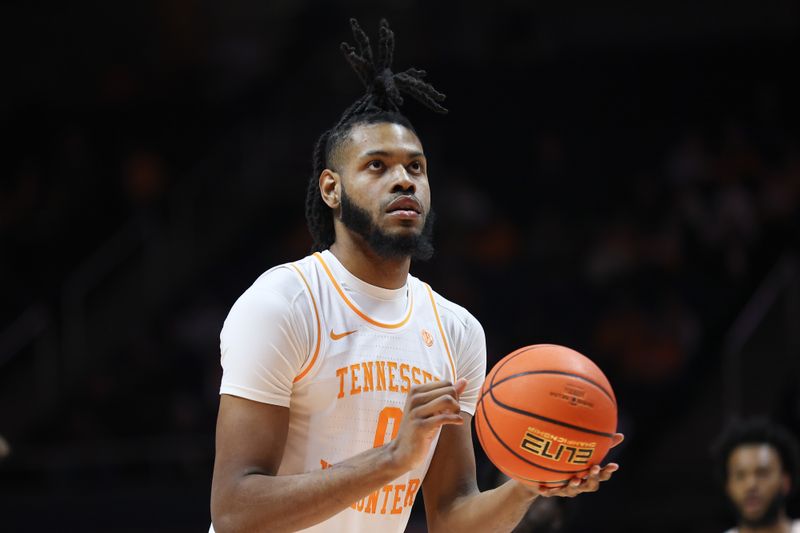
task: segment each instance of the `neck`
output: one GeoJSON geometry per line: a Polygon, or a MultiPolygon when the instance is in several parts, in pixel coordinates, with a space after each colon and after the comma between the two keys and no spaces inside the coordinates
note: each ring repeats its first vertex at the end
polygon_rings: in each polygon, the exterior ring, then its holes
{"type": "Polygon", "coordinates": [[[772,524],[757,527],[747,526],[739,526],[738,531],[741,533],[790,533],[791,529],[791,521],[784,510],[782,510],[777,520],[772,524]]]}
{"type": "Polygon", "coordinates": [[[388,259],[377,255],[369,248],[363,240],[357,240],[349,235],[343,238],[340,234],[330,248],[331,253],[335,256],[350,273],[365,282],[382,288],[391,289],[401,288],[406,283],[411,261],[410,257],[405,257],[388,259]]]}

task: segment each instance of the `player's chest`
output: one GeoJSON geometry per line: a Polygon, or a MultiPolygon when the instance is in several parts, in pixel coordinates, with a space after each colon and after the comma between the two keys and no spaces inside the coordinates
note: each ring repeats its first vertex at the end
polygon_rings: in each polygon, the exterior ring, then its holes
{"type": "Polygon", "coordinates": [[[343,323],[338,326],[329,324],[323,332],[319,365],[308,385],[307,395],[316,405],[349,404],[366,400],[388,401],[403,401],[411,387],[433,381],[452,380],[452,368],[439,330],[431,328],[423,321],[413,320],[399,331],[383,331],[358,323],[343,323]]]}

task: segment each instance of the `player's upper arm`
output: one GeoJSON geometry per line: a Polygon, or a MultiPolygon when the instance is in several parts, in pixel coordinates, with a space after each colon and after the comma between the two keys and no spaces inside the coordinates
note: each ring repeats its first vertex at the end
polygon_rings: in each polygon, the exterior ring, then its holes
{"type": "Polygon", "coordinates": [[[276,476],[283,454],[288,430],[289,408],[280,406],[262,403],[223,394],[220,401],[216,435],[216,452],[212,484],[211,505],[212,522],[221,530],[220,524],[226,520],[235,507],[236,490],[240,482],[248,475],[276,476]]]}
{"type": "Polygon", "coordinates": [[[475,459],[471,433],[471,415],[462,410],[461,414],[465,424],[443,426],[432,460],[423,482],[423,492],[426,515],[429,531],[441,531],[445,517],[458,499],[479,492],[476,479],[475,459]]]}
{"type": "Polygon", "coordinates": [[[309,296],[296,273],[286,268],[277,268],[265,274],[237,300],[228,314],[220,336],[221,360],[223,371],[216,437],[216,451],[212,489],[212,517],[215,523],[227,520],[236,509],[237,490],[250,475],[275,476],[282,460],[288,429],[290,397],[294,381],[308,361],[311,347],[316,339],[315,323],[309,316],[309,296]]]}
{"type": "Polygon", "coordinates": [[[442,531],[447,515],[458,499],[478,492],[474,451],[472,443],[471,422],[486,371],[486,347],[484,331],[479,322],[463,308],[442,298],[440,305],[443,323],[449,340],[456,367],[456,377],[467,379],[467,385],[459,399],[464,425],[443,425],[434,455],[423,483],[423,491],[429,531],[442,531]]]}

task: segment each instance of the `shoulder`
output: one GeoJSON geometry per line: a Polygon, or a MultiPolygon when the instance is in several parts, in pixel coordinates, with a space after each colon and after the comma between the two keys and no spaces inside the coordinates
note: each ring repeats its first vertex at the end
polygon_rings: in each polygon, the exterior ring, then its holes
{"type": "Polygon", "coordinates": [[[309,358],[319,334],[305,284],[294,264],[278,265],[261,275],[234,303],[225,320],[220,336],[221,361],[223,374],[220,392],[256,401],[289,407],[293,381],[301,374],[303,366],[309,358]]]}
{"type": "Polygon", "coordinates": [[[288,300],[292,300],[304,292],[305,288],[303,281],[303,272],[307,269],[308,258],[305,258],[300,261],[278,265],[268,270],[259,276],[247,290],[245,293],[273,292],[284,297],[288,300]]]}
{"type": "Polygon", "coordinates": [[[269,317],[274,318],[278,315],[297,314],[304,316],[308,315],[307,293],[308,289],[298,270],[302,270],[302,260],[296,263],[288,263],[276,266],[261,274],[241,295],[233,305],[226,320],[225,327],[230,326],[229,322],[242,320],[247,323],[254,321],[261,321],[269,317]]]}
{"type": "Polygon", "coordinates": [[[441,295],[428,285],[440,317],[442,321],[442,325],[448,333],[467,333],[484,335],[483,329],[480,323],[467,309],[460,305],[455,303],[441,295]]]}
{"type": "Polygon", "coordinates": [[[486,344],[484,330],[480,323],[468,310],[446,298],[428,286],[425,290],[429,290],[435,304],[435,308],[441,322],[441,326],[453,350],[454,356],[460,364],[478,364],[485,361],[486,344]]]}
{"type": "Polygon", "coordinates": [[[243,294],[240,298],[245,300],[280,299],[287,303],[295,303],[301,296],[305,296],[309,289],[306,281],[309,272],[313,265],[312,256],[308,256],[295,262],[285,263],[274,267],[261,274],[243,294]]]}

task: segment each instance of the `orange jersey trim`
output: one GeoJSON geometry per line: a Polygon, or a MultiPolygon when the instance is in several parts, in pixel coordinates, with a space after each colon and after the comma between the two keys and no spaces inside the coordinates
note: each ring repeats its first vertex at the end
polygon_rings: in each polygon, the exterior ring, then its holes
{"type": "Polygon", "coordinates": [[[319,261],[332,283],[338,294],[343,299],[347,306],[361,318],[371,324],[382,328],[391,329],[396,329],[405,325],[409,320],[411,316],[413,308],[413,292],[409,290],[409,307],[406,316],[400,322],[392,324],[379,322],[366,315],[349,300],[332,274],[332,273],[319,252],[313,254],[315,258],[319,261]]]}
{"type": "Polygon", "coordinates": [[[426,282],[424,285],[430,298],[433,309],[436,319],[438,328],[440,332],[449,361],[454,379],[453,382],[457,380],[454,363],[452,357],[446,337],[443,328],[438,311],[430,286],[426,282]]]}
{"type": "Polygon", "coordinates": [[[315,350],[310,363],[299,375],[294,378],[293,383],[300,381],[313,367],[316,361],[320,351],[321,339],[321,327],[318,309],[316,302],[310,287],[305,277],[296,265],[292,264],[291,266],[296,270],[308,290],[312,303],[315,315],[316,323],[317,337],[315,350]]]}

